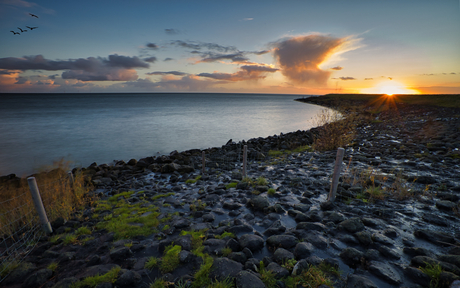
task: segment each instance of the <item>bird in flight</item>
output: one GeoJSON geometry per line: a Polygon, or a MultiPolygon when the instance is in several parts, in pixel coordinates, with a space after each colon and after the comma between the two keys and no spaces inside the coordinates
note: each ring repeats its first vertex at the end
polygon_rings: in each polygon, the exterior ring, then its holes
{"type": "Polygon", "coordinates": [[[25,26],[31,30],[38,28],[39,27],[35,27],[25,26]]]}
{"type": "Polygon", "coordinates": [[[9,32],[12,32],[14,35],[19,34],[17,35],[21,34],[19,32],[11,31],[9,32]]]}
{"type": "Polygon", "coordinates": [[[24,30],[18,27],[17,28],[22,32],[27,32],[29,30],[24,30]]]}
{"type": "Polygon", "coordinates": [[[30,13],[28,14],[33,17],[40,18],[38,16],[30,13]]]}

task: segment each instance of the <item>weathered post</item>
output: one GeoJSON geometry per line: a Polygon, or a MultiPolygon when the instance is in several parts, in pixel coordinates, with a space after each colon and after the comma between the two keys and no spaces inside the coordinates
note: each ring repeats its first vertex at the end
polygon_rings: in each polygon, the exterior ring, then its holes
{"type": "Polygon", "coordinates": [[[247,176],[247,145],[244,145],[243,148],[243,167],[242,176],[243,178],[247,176]]]}
{"type": "Polygon", "coordinates": [[[202,175],[205,175],[205,167],[206,169],[205,160],[205,151],[202,151],[202,175]]]}
{"type": "Polygon", "coordinates": [[[32,197],[33,199],[34,205],[39,216],[39,218],[45,232],[49,234],[51,234],[53,231],[46,214],[39,191],[36,181],[35,177],[29,177],[27,179],[32,197]]]}
{"type": "Polygon", "coordinates": [[[339,177],[340,177],[341,169],[344,153],[344,148],[339,147],[337,153],[336,160],[334,169],[331,187],[328,200],[330,202],[334,202],[336,195],[338,185],[339,177]]]}

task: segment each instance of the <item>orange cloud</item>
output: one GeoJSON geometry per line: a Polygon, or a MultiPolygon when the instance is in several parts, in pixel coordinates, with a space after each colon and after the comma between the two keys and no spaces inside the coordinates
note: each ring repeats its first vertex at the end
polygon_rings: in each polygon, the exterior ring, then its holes
{"type": "MultiPolygon", "coordinates": [[[[331,72],[322,70],[319,67],[320,64],[326,61],[333,55],[342,52],[345,48],[350,40],[349,38],[338,38],[317,34],[312,35],[292,37],[274,43],[275,48],[272,50],[281,70],[282,74],[295,84],[305,84],[315,82],[318,84],[326,84],[331,72]]],[[[338,66],[333,68],[335,70],[340,70],[338,66]]]]}

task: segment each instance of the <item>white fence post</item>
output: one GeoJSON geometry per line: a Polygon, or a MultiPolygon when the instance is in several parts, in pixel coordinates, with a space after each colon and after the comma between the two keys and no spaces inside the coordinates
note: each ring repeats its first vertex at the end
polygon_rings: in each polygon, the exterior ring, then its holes
{"type": "Polygon", "coordinates": [[[243,178],[247,176],[247,145],[244,145],[243,148],[243,167],[242,176],[243,178]]]}
{"type": "Polygon", "coordinates": [[[341,148],[338,148],[337,153],[335,165],[334,169],[332,182],[330,191],[328,201],[333,202],[334,202],[338,185],[339,177],[340,177],[341,169],[344,153],[344,148],[339,147],[341,148]]]}
{"type": "Polygon", "coordinates": [[[34,204],[35,207],[39,216],[41,224],[42,224],[43,228],[46,233],[51,234],[53,231],[46,214],[39,191],[36,181],[35,177],[29,177],[27,179],[34,204]]]}
{"type": "Polygon", "coordinates": [[[202,175],[205,175],[205,167],[206,169],[205,160],[205,151],[202,151],[202,175]]]}

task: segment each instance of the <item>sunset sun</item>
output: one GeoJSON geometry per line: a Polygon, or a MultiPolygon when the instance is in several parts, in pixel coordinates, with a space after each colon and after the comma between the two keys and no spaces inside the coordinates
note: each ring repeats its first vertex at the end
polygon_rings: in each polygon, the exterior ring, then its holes
{"type": "Polygon", "coordinates": [[[389,96],[396,94],[419,94],[420,92],[414,89],[407,88],[405,85],[399,82],[393,81],[392,80],[388,81],[382,82],[371,88],[366,88],[361,90],[361,93],[382,94],[391,95],[389,96]]]}

